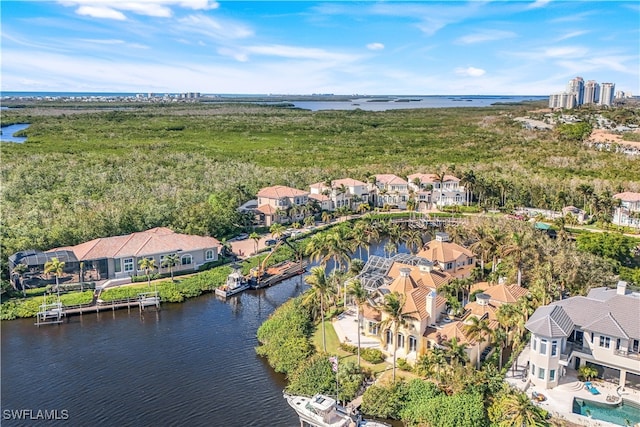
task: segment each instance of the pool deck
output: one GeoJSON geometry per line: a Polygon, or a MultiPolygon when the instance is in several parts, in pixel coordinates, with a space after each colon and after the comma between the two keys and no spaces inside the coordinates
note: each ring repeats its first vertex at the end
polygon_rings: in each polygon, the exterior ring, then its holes
{"type": "Polygon", "coordinates": [[[561,378],[558,386],[548,390],[533,385],[527,380],[522,377],[525,372],[530,350],[528,345],[519,356],[514,366],[509,369],[505,380],[514,387],[525,392],[530,396],[535,392],[542,394],[547,398],[544,402],[535,402],[538,406],[550,412],[556,417],[577,424],[587,426],[620,427],[615,424],[594,419],[573,413],[573,401],[574,397],[602,403],[616,404],[622,398],[633,401],[640,405],[640,391],[630,388],[620,389],[618,385],[600,380],[591,382],[601,394],[594,395],[589,392],[582,381],[578,380],[574,370],[569,370],[567,374],[561,378]],[[615,402],[607,402],[608,395],[616,398],[615,402]]]}

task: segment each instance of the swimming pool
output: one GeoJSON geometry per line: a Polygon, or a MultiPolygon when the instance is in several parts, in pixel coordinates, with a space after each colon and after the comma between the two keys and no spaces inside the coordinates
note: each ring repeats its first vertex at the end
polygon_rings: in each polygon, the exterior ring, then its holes
{"type": "Polygon", "coordinates": [[[622,403],[613,405],[596,402],[580,398],[574,398],[573,403],[573,413],[580,414],[586,416],[590,416],[594,419],[605,421],[622,426],[633,426],[637,423],[640,423],[640,405],[624,398],[622,403]]]}

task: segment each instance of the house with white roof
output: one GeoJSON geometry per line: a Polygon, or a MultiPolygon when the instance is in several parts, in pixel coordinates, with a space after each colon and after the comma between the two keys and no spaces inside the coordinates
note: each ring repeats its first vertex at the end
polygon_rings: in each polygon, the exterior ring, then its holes
{"type": "Polygon", "coordinates": [[[615,208],[613,216],[612,223],[618,225],[636,228],[640,228],[640,193],[634,192],[624,192],[613,195],[613,198],[620,200],[620,206],[615,208]]]}
{"type": "Polygon", "coordinates": [[[406,203],[409,198],[409,193],[408,182],[399,176],[392,174],[380,174],[375,176],[375,184],[370,184],[370,189],[373,196],[374,205],[378,207],[382,207],[386,205],[395,206],[401,209],[406,209],[406,203]]]}
{"type": "Polygon", "coordinates": [[[354,211],[360,203],[368,203],[369,199],[369,191],[368,184],[358,180],[349,178],[343,179],[333,180],[329,182],[319,182],[310,185],[310,193],[309,197],[313,198],[319,201],[324,210],[325,206],[323,204],[326,200],[330,201],[326,210],[333,211],[342,207],[346,207],[354,211]],[[326,199],[319,197],[325,195],[326,199]]]}
{"type": "Polygon", "coordinates": [[[640,388],[640,294],[629,292],[626,288],[627,282],[619,281],[616,289],[598,288],[592,289],[587,296],[577,296],[555,302],[537,309],[525,325],[531,333],[528,379],[535,385],[546,388],[553,388],[558,385],[561,377],[569,370],[576,370],[586,365],[597,370],[599,378],[613,382],[625,387],[640,388]]]}

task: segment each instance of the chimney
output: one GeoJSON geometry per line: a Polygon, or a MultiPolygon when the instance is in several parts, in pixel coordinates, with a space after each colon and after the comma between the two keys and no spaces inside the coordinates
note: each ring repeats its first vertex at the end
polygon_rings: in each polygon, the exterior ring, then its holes
{"type": "Polygon", "coordinates": [[[491,297],[489,294],[481,293],[477,294],[476,295],[476,300],[479,306],[487,306],[489,305],[489,301],[491,297]]]}
{"type": "Polygon", "coordinates": [[[445,242],[449,242],[449,237],[448,233],[440,232],[436,232],[435,235],[436,241],[445,242]]]}
{"type": "Polygon", "coordinates": [[[419,270],[422,272],[430,273],[433,269],[433,265],[434,264],[430,263],[426,265],[421,265],[419,266],[419,270]]]}
{"type": "Polygon", "coordinates": [[[429,324],[434,324],[437,320],[436,306],[437,294],[435,290],[430,288],[428,293],[426,297],[426,309],[429,316],[429,324]]]}
{"type": "Polygon", "coordinates": [[[625,281],[618,281],[617,285],[617,289],[616,294],[619,295],[625,295],[626,293],[627,282],[625,281]]]}
{"type": "Polygon", "coordinates": [[[400,275],[400,277],[409,277],[410,275],[411,270],[408,268],[401,268],[399,269],[400,275]]]}

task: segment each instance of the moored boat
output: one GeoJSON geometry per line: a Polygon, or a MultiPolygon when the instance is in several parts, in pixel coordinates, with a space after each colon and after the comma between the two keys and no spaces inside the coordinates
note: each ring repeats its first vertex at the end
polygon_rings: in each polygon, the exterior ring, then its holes
{"type": "Polygon", "coordinates": [[[233,270],[227,277],[226,284],[216,289],[215,290],[215,294],[221,297],[226,298],[241,292],[249,288],[249,283],[247,279],[241,274],[240,268],[236,265],[232,266],[233,270]]]}
{"type": "Polygon", "coordinates": [[[348,409],[339,404],[331,397],[321,394],[317,394],[312,397],[298,396],[283,394],[288,403],[297,413],[301,421],[301,425],[308,427],[389,427],[389,425],[381,422],[363,419],[361,415],[357,411],[348,409]]]}

